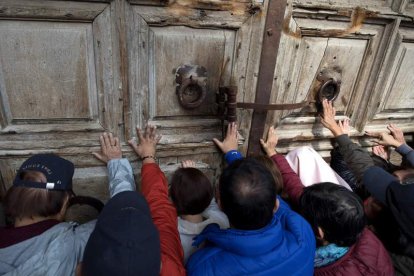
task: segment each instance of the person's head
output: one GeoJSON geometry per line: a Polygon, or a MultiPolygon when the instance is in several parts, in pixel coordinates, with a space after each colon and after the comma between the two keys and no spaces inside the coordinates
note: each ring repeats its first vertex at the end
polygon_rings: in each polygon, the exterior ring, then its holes
{"type": "Polygon", "coordinates": [[[74,165],[69,161],[52,154],[39,154],[33,156],[25,161],[20,168],[14,180],[13,185],[7,192],[4,200],[5,212],[8,217],[14,222],[27,218],[31,219],[41,217],[53,217],[62,221],[67,206],[68,200],[72,192],[72,179],[74,171],[74,165]]]}
{"type": "Polygon", "coordinates": [[[82,276],[97,275],[159,275],[161,266],[161,257],[159,233],[153,222],[148,204],[143,196],[134,191],[125,191],[117,194],[108,201],[99,216],[94,230],[91,234],[85,248],[81,272],[82,276]]]}
{"type": "Polygon", "coordinates": [[[274,180],[269,170],[256,160],[252,158],[246,158],[234,162],[228,167],[224,169],[220,178],[219,189],[219,204],[223,212],[227,215],[232,226],[237,229],[248,230],[260,229],[270,223],[277,205],[276,195],[277,196],[274,180]]]}
{"type": "Polygon", "coordinates": [[[325,182],[312,185],[305,188],[300,199],[300,206],[303,215],[311,225],[317,238],[328,243],[333,243],[339,246],[352,246],[358,239],[366,224],[366,220],[361,199],[356,194],[341,186],[330,182],[325,182]]]}
{"type": "Polygon", "coordinates": [[[172,177],[170,184],[170,196],[177,210],[177,215],[194,215],[202,213],[209,205],[213,197],[213,188],[209,180],[203,172],[195,168],[181,168],[176,170],[172,177]]]}
{"type": "Polygon", "coordinates": [[[279,170],[275,164],[270,157],[262,155],[258,155],[260,156],[255,156],[254,158],[267,168],[270,172],[271,173],[274,180],[277,193],[278,194],[280,194],[282,192],[283,188],[283,180],[281,174],[279,170]]]}

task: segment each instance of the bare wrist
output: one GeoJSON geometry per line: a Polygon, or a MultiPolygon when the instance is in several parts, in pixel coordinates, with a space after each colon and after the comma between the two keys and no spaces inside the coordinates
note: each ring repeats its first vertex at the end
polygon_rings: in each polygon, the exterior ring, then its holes
{"type": "Polygon", "coordinates": [[[397,141],[392,145],[396,148],[397,148],[404,144],[405,143],[402,143],[397,141]]]}
{"type": "Polygon", "coordinates": [[[341,135],[344,134],[344,133],[340,127],[333,127],[331,130],[332,134],[336,137],[341,135]]]}
{"type": "Polygon", "coordinates": [[[147,157],[149,158],[146,158],[142,160],[142,164],[145,164],[156,163],[156,159],[151,157],[147,157]]]}
{"type": "Polygon", "coordinates": [[[223,153],[226,154],[231,151],[237,151],[237,148],[232,148],[234,147],[227,149],[223,150],[223,153]]]}
{"type": "Polygon", "coordinates": [[[150,154],[146,155],[142,155],[141,158],[142,163],[154,163],[158,160],[157,159],[154,154],[150,154]]]}
{"type": "Polygon", "coordinates": [[[275,150],[269,150],[271,151],[267,151],[267,156],[270,157],[277,154],[277,151],[275,150]]]}

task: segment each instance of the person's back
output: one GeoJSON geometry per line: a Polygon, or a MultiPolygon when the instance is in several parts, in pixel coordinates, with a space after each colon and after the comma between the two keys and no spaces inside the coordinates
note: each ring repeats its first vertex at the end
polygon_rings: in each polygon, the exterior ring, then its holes
{"type": "Polygon", "coordinates": [[[363,207],[361,199],[354,193],[345,188],[333,183],[326,182],[317,184],[304,188],[300,201],[300,207],[304,216],[311,224],[314,230],[318,245],[315,256],[315,275],[393,275],[394,271],[390,257],[381,242],[371,231],[366,228],[366,221],[363,207]]]}
{"type": "Polygon", "coordinates": [[[79,226],[69,223],[62,222],[71,191],[74,168],[72,163],[55,155],[42,154],[33,156],[23,163],[16,177],[12,187],[7,192],[4,203],[7,215],[12,219],[14,224],[0,229],[0,274],[25,275],[71,275],[75,273],[76,266],[82,261],[83,249],[94,226],[94,222],[79,226]]]}
{"type": "Polygon", "coordinates": [[[315,249],[315,239],[311,227],[301,216],[291,210],[289,206],[280,199],[276,199],[276,187],[270,172],[255,160],[249,159],[236,161],[223,171],[220,179],[218,203],[222,210],[228,217],[231,225],[230,229],[221,229],[216,225],[209,225],[195,240],[195,245],[199,245],[206,240],[207,246],[191,256],[187,264],[188,275],[312,275],[315,249]]]}
{"type": "MultiPolygon", "coordinates": [[[[8,273],[12,275],[74,275],[77,265],[81,262],[84,248],[87,242],[88,238],[94,227],[96,221],[93,221],[82,225],[78,225],[64,222],[59,222],[45,231],[38,235],[4,248],[0,248],[0,275],[8,273]]],[[[33,225],[31,229],[42,229],[47,228],[54,223],[52,220],[41,224],[33,225]]],[[[23,233],[26,229],[19,229],[18,232],[23,233]]]]}

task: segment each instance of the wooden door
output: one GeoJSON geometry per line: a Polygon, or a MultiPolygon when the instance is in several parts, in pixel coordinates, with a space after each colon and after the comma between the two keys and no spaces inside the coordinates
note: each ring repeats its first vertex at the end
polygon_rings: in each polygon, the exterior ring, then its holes
{"type": "MultiPolygon", "coordinates": [[[[3,193],[11,185],[16,169],[31,154],[43,152],[56,153],[74,162],[76,167],[74,183],[75,192],[107,200],[106,168],[92,157],[91,152],[99,150],[98,137],[104,131],[111,131],[121,137],[124,155],[133,162],[134,172],[138,175],[140,163],[125,142],[135,135],[135,126],[143,127],[147,121],[156,124],[163,136],[158,151],[159,163],[167,174],[176,169],[181,160],[191,158],[215,181],[222,163],[221,155],[210,139],[222,136],[222,125],[217,116],[216,93],[220,85],[237,85],[239,102],[255,102],[265,19],[269,1],[148,0],[78,1],[0,0],[0,188],[3,193]],[[205,100],[201,106],[191,110],[183,108],[178,101],[176,93],[176,69],[186,65],[196,65],[204,67],[207,73],[205,100]]],[[[270,99],[272,103],[294,103],[314,97],[318,74],[326,68],[338,70],[342,81],[340,94],[335,102],[339,118],[349,117],[354,127],[351,134],[355,139],[361,137],[364,130],[381,130],[389,122],[396,123],[406,131],[413,131],[413,94],[414,27],[411,19],[414,15],[414,2],[407,0],[333,0],[328,2],[321,0],[289,0],[284,15],[284,26],[277,57],[270,99]]],[[[276,124],[281,139],[279,148],[282,153],[301,145],[312,145],[326,157],[331,147],[329,134],[318,122],[315,106],[311,105],[298,110],[268,113],[265,125],[276,124]]],[[[241,135],[246,139],[241,148],[245,153],[249,143],[259,143],[249,139],[252,110],[241,110],[237,112],[241,135]]],[[[363,139],[359,140],[365,145],[370,145],[363,139]]]]}
{"type": "MultiPolygon", "coordinates": [[[[334,103],[338,119],[350,118],[352,123],[351,135],[364,146],[370,146],[370,142],[362,137],[365,130],[376,131],[384,131],[387,123],[394,123],[401,127],[406,133],[414,131],[414,98],[413,83],[414,69],[413,65],[414,59],[413,43],[414,27],[412,21],[414,1],[369,1],[346,0],[322,1],[293,0],[288,2],[274,77],[273,88],[271,94],[271,103],[296,103],[308,99],[314,99],[319,85],[317,76],[326,69],[332,69],[338,71],[342,80],[340,92],[334,103]]],[[[315,104],[298,110],[268,112],[267,125],[276,125],[281,139],[280,144],[280,152],[286,152],[298,146],[311,145],[327,157],[332,146],[329,139],[332,135],[320,124],[315,104]]]]}
{"type": "Polygon", "coordinates": [[[265,4],[260,1],[163,1],[150,0],[76,1],[0,0],[0,170],[2,195],[11,184],[17,169],[28,156],[36,153],[49,152],[59,154],[75,163],[74,191],[79,195],[92,195],[106,201],[108,196],[107,189],[106,168],[92,156],[90,152],[99,150],[99,135],[104,131],[110,131],[121,137],[123,153],[133,164],[135,174],[139,174],[140,163],[125,141],[135,136],[135,126],[142,127],[148,122],[155,124],[163,136],[157,154],[160,165],[167,174],[171,173],[183,159],[194,159],[214,182],[222,162],[221,155],[210,139],[222,136],[222,125],[217,115],[216,96],[219,85],[233,84],[239,86],[239,100],[254,101],[254,91],[265,9],[265,4]],[[205,100],[200,107],[189,110],[179,104],[176,93],[176,69],[185,65],[196,65],[204,67],[207,73],[205,100]]]}

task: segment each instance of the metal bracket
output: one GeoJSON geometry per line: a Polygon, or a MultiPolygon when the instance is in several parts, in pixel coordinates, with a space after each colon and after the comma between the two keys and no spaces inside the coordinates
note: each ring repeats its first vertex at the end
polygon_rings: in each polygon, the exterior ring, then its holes
{"type": "Polygon", "coordinates": [[[262,110],[266,111],[271,110],[290,110],[302,108],[316,102],[313,100],[306,100],[302,102],[298,103],[288,104],[269,104],[251,103],[237,102],[237,86],[231,86],[229,87],[219,87],[219,93],[217,96],[218,109],[218,113],[223,120],[227,120],[229,122],[233,122],[237,120],[237,116],[236,112],[237,108],[246,109],[262,110]]]}

